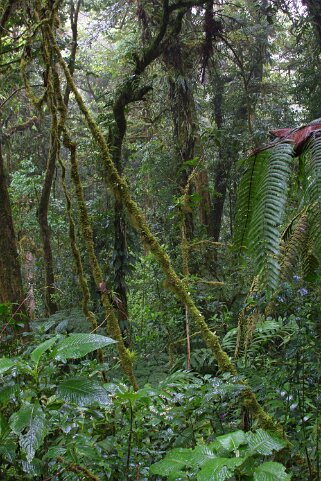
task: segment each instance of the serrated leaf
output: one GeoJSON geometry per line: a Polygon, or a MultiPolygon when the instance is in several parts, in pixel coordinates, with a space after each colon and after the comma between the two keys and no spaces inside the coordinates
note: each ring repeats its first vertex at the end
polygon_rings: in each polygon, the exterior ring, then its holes
{"type": "Polygon", "coordinates": [[[246,435],[251,451],[264,455],[269,455],[273,453],[273,451],[279,451],[287,445],[286,441],[283,440],[273,435],[273,436],[262,429],[258,429],[255,433],[246,433],[246,435]]]}
{"type": "Polygon", "coordinates": [[[0,358],[0,374],[2,374],[9,370],[10,369],[15,366],[16,363],[17,362],[13,360],[8,358],[0,358]]]}
{"type": "Polygon", "coordinates": [[[54,345],[58,338],[58,336],[55,336],[55,337],[48,339],[35,348],[32,352],[30,356],[32,360],[36,363],[38,363],[43,353],[47,351],[50,347],[54,345]]]}
{"type": "Polygon", "coordinates": [[[26,403],[21,407],[19,411],[13,414],[10,419],[10,426],[13,432],[19,435],[19,443],[22,450],[26,455],[27,461],[30,463],[34,457],[37,450],[41,445],[46,434],[46,421],[44,412],[38,403],[32,404],[26,403]]]}
{"type": "Polygon", "coordinates": [[[104,336],[93,334],[79,333],[75,333],[68,336],[59,341],[56,347],[55,352],[55,358],[57,359],[64,360],[72,358],[80,358],[84,356],[89,353],[102,348],[108,345],[116,343],[113,339],[104,336]]]}
{"type": "Polygon", "coordinates": [[[87,378],[76,377],[67,379],[61,384],[57,387],[57,396],[68,402],[74,403],[81,406],[86,405],[97,403],[102,405],[106,405],[110,403],[110,399],[108,394],[102,385],[95,381],[87,378]]]}
{"type": "Polygon", "coordinates": [[[285,468],[282,464],[274,462],[265,462],[254,470],[253,477],[254,475],[254,481],[289,481],[291,478],[291,474],[286,473],[285,468]]]}
{"type": "Polygon", "coordinates": [[[176,448],[167,454],[164,459],[152,465],[150,469],[150,473],[164,476],[168,476],[174,473],[178,473],[183,468],[190,463],[192,452],[192,450],[188,448],[176,448]]]}
{"type": "Polygon", "coordinates": [[[236,467],[240,466],[244,462],[244,458],[217,458],[207,462],[202,468],[200,472],[197,475],[197,481],[224,481],[232,476],[234,472],[236,467]]]}
{"type": "Polygon", "coordinates": [[[222,446],[225,449],[230,452],[233,451],[237,450],[239,446],[243,444],[247,444],[247,440],[244,432],[240,430],[234,432],[226,434],[227,435],[218,436],[216,439],[222,446]]]}

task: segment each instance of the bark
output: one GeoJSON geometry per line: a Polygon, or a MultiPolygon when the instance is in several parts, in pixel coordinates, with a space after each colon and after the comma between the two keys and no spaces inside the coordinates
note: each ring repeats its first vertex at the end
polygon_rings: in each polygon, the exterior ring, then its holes
{"type": "MultiPolygon", "coordinates": [[[[182,51],[181,41],[177,40],[164,52],[163,58],[168,71],[169,93],[169,100],[171,108],[173,125],[173,139],[176,147],[178,182],[181,193],[184,189],[193,168],[187,168],[179,173],[180,169],[185,162],[194,158],[197,138],[198,137],[195,105],[192,90],[188,78],[189,69],[186,61],[187,57],[186,52],[182,51]]],[[[187,239],[192,239],[194,228],[193,213],[185,211],[185,215],[186,233],[187,239]]]]}
{"type": "Polygon", "coordinates": [[[303,0],[303,4],[307,6],[309,13],[317,35],[320,47],[321,49],[321,7],[320,0],[303,0]]]}
{"type": "MultiPolygon", "coordinates": [[[[130,325],[128,316],[127,299],[127,293],[126,276],[128,268],[127,224],[124,206],[121,200],[115,198],[114,207],[114,242],[113,265],[114,269],[113,288],[115,292],[114,306],[116,311],[119,324],[126,345],[130,346],[130,325]]],[[[122,157],[122,147],[127,125],[125,115],[125,96],[122,92],[115,101],[113,111],[116,122],[114,129],[110,133],[109,143],[111,147],[112,157],[116,167],[121,176],[123,172],[122,157]]]]}
{"type": "MultiPolygon", "coordinates": [[[[58,309],[58,305],[54,299],[55,289],[55,281],[53,257],[51,242],[51,235],[48,220],[48,213],[50,201],[50,197],[56,166],[56,161],[59,151],[59,143],[57,137],[57,133],[53,127],[51,135],[50,148],[47,165],[45,179],[38,209],[38,218],[43,248],[45,277],[45,308],[48,315],[54,314],[58,309]]],[[[81,0],[78,0],[76,6],[72,0],[70,7],[70,16],[72,36],[72,40],[71,53],[69,61],[69,70],[73,76],[75,68],[75,60],[77,48],[77,38],[78,34],[77,25],[81,0]]],[[[70,89],[67,84],[64,95],[64,102],[67,108],[69,100],[70,89]]],[[[46,63],[51,59],[45,59],[46,63]]]]}
{"type": "Polygon", "coordinates": [[[206,169],[202,169],[202,170],[198,172],[195,179],[195,183],[196,191],[200,196],[199,209],[198,207],[200,223],[206,227],[207,233],[209,237],[214,238],[215,233],[215,229],[213,209],[212,202],[209,190],[209,183],[208,172],[206,169]]]}
{"type": "Polygon", "coordinates": [[[48,221],[48,215],[50,196],[55,170],[56,160],[58,153],[58,141],[52,133],[51,138],[51,145],[47,165],[45,178],[38,209],[38,219],[42,241],[44,261],[45,281],[45,297],[44,295],[46,313],[50,315],[54,314],[58,309],[57,303],[55,301],[53,296],[55,293],[55,282],[51,241],[50,229],[48,221]]]}
{"type": "Polygon", "coordinates": [[[8,190],[7,180],[2,153],[2,146],[0,142],[0,303],[12,303],[19,307],[23,300],[23,290],[21,273],[16,240],[8,190]]]}
{"type": "MultiPolygon", "coordinates": [[[[166,50],[176,36],[180,33],[183,17],[188,9],[189,4],[180,6],[180,10],[176,13],[177,6],[174,4],[169,6],[168,0],[164,0],[162,17],[157,34],[152,37],[148,29],[147,18],[142,4],[138,2],[138,19],[144,18],[145,40],[147,44],[142,50],[140,54],[133,54],[135,65],[132,73],[116,92],[113,105],[114,125],[110,130],[109,141],[111,156],[119,174],[123,172],[122,153],[123,143],[127,128],[126,113],[127,105],[144,99],[146,94],[152,89],[150,85],[140,85],[141,77],[148,66],[166,50]]],[[[114,206],[114,232],[115,236],[114,251],[114,287],[116,294],[114,304],[125,341],[129,345],[130,337],[130,327],[127,308],[127,294],[126,277],[128,269],[128,251],[126,238],[127,224],[124,206],[122,200],[116,198],[114,206]]]]}
{"type": "Polygon", "coordinates": [[[226,150],[226,146],[223,138],[222,131],[224,123],[223,106],[224,84],[222,77],[217,74],[213,76],[213,87],[215,92],[213,102],[214,117],[217,129],[221,132],[221,140],[218,152],[218,160],[215,167],[214,178],[214,192],[215,190],[213,201],[213,239],[216,243],[220,237],[226,194],[229,181],[230,173],[233,161],[233,157],[226,150]]]}

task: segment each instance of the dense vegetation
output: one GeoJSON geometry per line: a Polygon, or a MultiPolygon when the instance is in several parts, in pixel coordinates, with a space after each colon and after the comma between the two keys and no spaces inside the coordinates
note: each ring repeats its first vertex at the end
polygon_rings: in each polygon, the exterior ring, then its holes
{"type": "Polygon", "coordinates": [[[320,289],[321,271],[321,5],[319,0],[135,0],[0,0],[0,379],[0,478],[4,480],[183,481],[280,481],[321,479],[321,324],[320,289]]]}

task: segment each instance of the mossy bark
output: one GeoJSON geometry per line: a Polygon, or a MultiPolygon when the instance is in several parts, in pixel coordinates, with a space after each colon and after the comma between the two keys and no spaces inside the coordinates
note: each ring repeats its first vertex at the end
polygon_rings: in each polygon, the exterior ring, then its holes
{"type": "Polygon", "coordinates": [[[9,303],[14,304],[14,311],[18,308],[23,301],[23,288],[16,238],[13,221],[8,189],[7,177],[2,152],[2,146],[0,142],[0,304],[9,303]]]}
{"type": "MultiPolygon", "coordinates": [[[[163,56],[167,71],[169,87],[169,101],[172,115],[173,129],[173,139],[176,150],[176,160],[178,184],[181,192],[185,190],[188,184],[188,194],[192,194],[192,185],[188,180],[192,167],[189,168],[185,163],[193,159],[195,155],[195,150],[198,139],[198,130],[195,105],[191,83],[191,69],[187,67],[190,60],[189,52],[183,51],[179,39],[176,39],[164,52],[163,56]],[[185,164],[185,168],[181,170],[182,164],[185,164]]],[[[192,239],[194,230],[193,213],[191,208],[185,210],[185,230],[188,241],[192,239]]],[[[189,207],[187,201],[185,207],[189,207]]]]}
{"type": "Polygon", "coordinates": [[[53,315],[58,309],[58,305],[54,298],[55,290],[55,281],[52,249],[51,242],[51,234],[48,219],[48,214],[50,199],[50,195],[53,182],[58,152],[58,142],[54,132],[55,126],[53,126],[50,143],[50,149],[47,164],[45,178],[39,203],[37,215],[40,229],[43,249],[44,268],[45,276],[45,287],[44,291],[45,307],[47,315],[53,315]]]}
{"type": "MultiPolygon", "coordinates": [[[[133,225],[140,235],[145,246],[152,252],[162,268],[167,278],[168,284],[182,303],[187,306],[190,314],[193,318],[202,334],[205,343],[212,351],[217,361],[219,369],[223,372],[229,372],[234,375],[238,373],[230,358],[220,345],[219,338],[208,327],[203,316],[196,306],[189,293],[184,286],[183,282],[178,276],[172,267],[171,262],[167,254],[162,247],[149,228],[143,215],[136,203],[132,200],[126,181],[120,176],[113,162],[109,152],[108,146],[102,133],[86,106],[62,57],[59,49],[55,41],[54,35],[51,32],[51,42],[57,54],[58,60],[64,72],[67,81],[75,97],[75,99],[86,120],[93,137],[97,142],[101,150],[103,160],[106,171],[106,177],[110,186],[114,193],[116,199],[121,199],[126,207],[130,218],[133,225]]],[[[248,387],[248,393],[245,397],[248,401],[259,423],[271,429],[276,429],[276,424],[273,420],[261,407],[252,391],[248,387]]],[[[96,273],[99,282],[99,272],[96,273]]],[[[89,235],[89,243],[92,242],[89,235]]]]}

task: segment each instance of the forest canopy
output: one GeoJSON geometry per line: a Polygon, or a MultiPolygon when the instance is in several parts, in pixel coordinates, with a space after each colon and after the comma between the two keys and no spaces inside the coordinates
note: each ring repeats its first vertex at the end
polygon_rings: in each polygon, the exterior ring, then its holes
{"type": "Polygon", "coordinates": [[[0,404],[0,478],[6,480],[79,481],[180,480],[215,481],[273,481],[320,480],[321,431],[320,270],[321,256],[321,5],[319,0],[119,0],[0,0],[0,404]]]}

